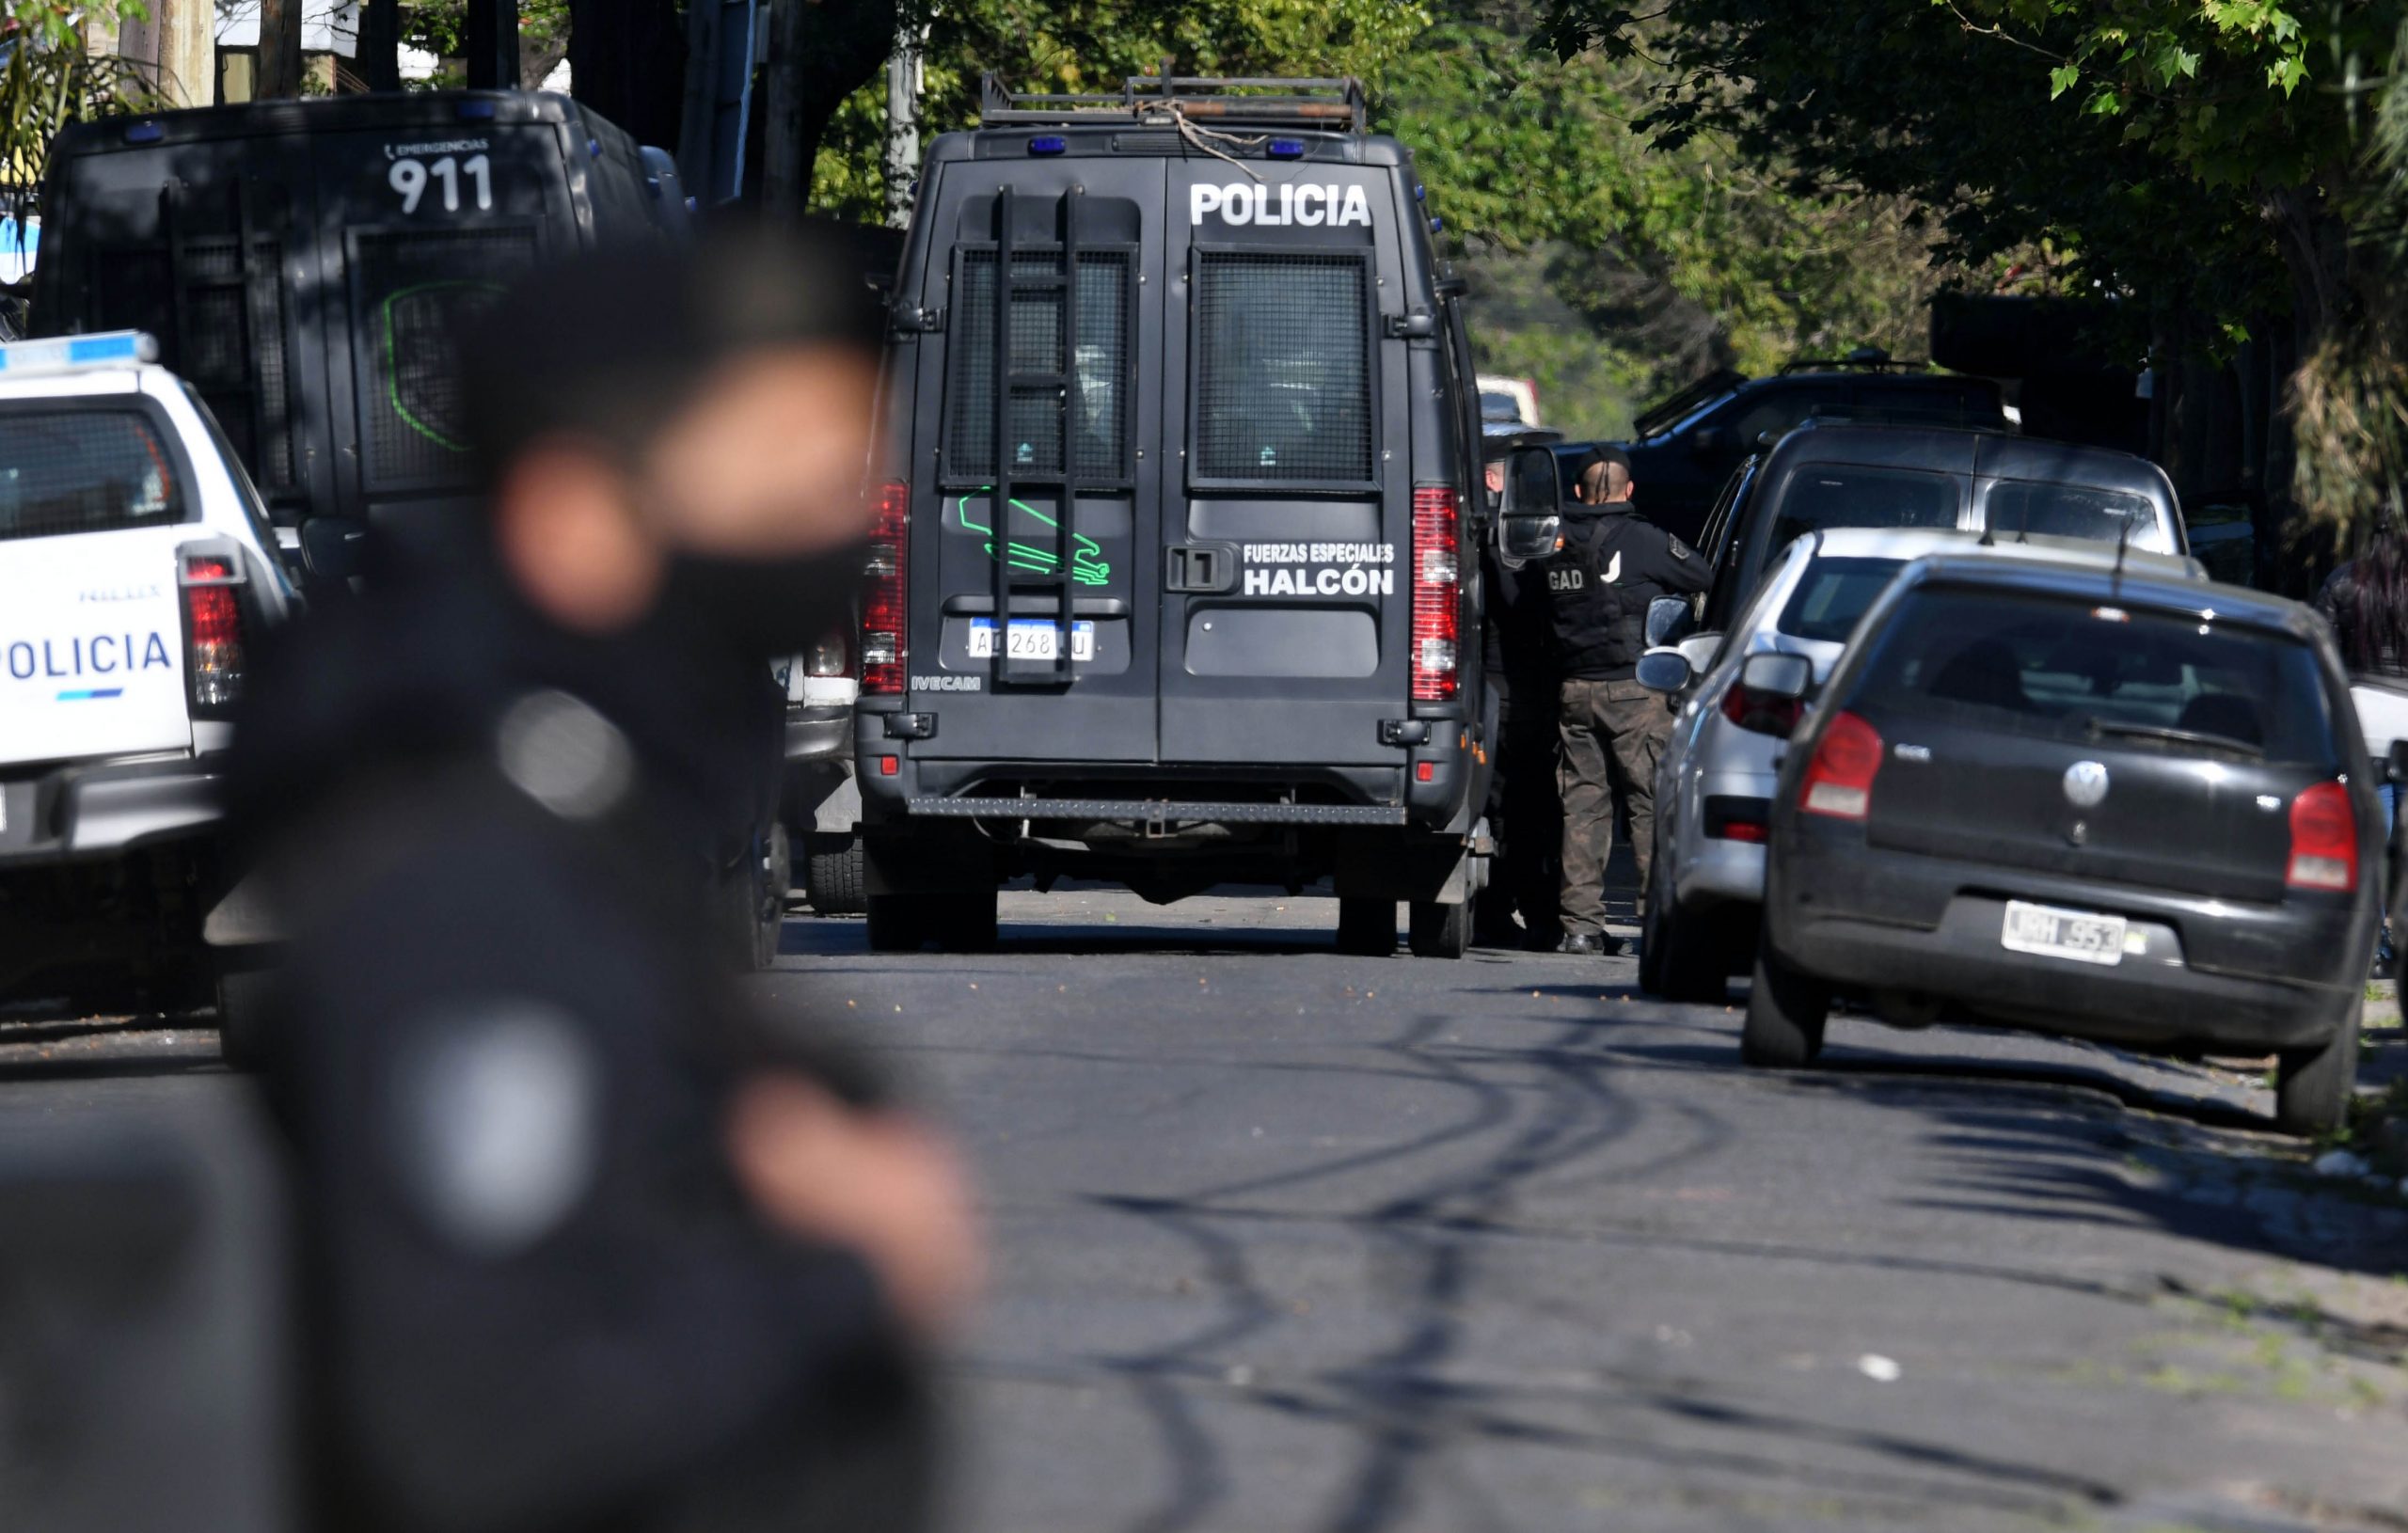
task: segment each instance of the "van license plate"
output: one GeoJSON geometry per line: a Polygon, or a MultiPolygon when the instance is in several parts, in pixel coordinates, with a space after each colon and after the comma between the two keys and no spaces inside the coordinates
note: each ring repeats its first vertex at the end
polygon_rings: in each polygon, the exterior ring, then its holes
{"type": "MultiPolygon", "coordinates": [[[[1013,620],[1009,625],[1006,653],[1009,659],[1051,660],[1057,657],[1058,629],[1054,623],[1038,620],[1013,620]]],[[[992,619],[973,618],[968,638],[968,655],[971,659],[992,658],[998,624],[992,619]]],[[[1074,663],[1093,661],[1095,645],[1095,623],[1074,622],[1071,632],[1071,657],[1074,663]]]]}
{"type": "Polygon", "coordinates": [[[2127,923],[2125,918],[2010,900],[2005,907],[2002,937],[2002,946],[2012,951],[2060,957],[2104,966],[2119,965],[2123,953],[2127,923]]]}

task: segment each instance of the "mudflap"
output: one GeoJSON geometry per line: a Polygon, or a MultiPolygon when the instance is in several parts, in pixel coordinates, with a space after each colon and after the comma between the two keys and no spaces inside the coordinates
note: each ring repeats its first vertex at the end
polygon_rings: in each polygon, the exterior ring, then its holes
{"type": "Polygon", "coordinates": [[[1334,877],[1335,893],[1341,898],[1379,898],[1453,905],[1471,901],[1485,885],[1489,859],[1480,851],[1481,841],[1476,827],[1473,833],[1392,833],[1383,836],[1353,836],[1339,846],[1334,877]]]}
{"type": "Polygon", "coordinates": [[[993,845],[974,830],[957,825],[927,828],[890,824],[862,828],[865,893],[870,896],[903,893],[964,893],[993,890],[1001,881],[993,845]]]}

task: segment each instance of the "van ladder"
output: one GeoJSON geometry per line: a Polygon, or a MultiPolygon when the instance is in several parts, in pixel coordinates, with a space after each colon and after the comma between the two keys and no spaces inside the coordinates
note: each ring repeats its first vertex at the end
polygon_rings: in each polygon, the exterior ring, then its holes
{"type": "Polygon", "coordinates": [[[1024,277],[1015,271],[1015,193],[1007,183],[997,191],[993,357],[993,389],[995,473],[990,517],[996,545],[990,561],[996,632],[991,656],[993,687],[1067,684],[1072,677],[1072,571],[1079,485],[1070,399],[1077,359],[1077,194],[1065,198],[1060,271],[1024,277]],[[1060,417],[1055,430],[1060,460],[1058,475],[1016,474],[1012,462],[1012,402],[1018,389],[1052,389],[1060,417]],[[1011,344],[1012,306],[1016,294],[1060,292],[1058,371],[1040,372],[1015,371],[1011,344]],[[1049,568],[1022,572],[1012,556],[1019,537],[1010,513],[1022,488],[1058,485],[1060,499],[1049,568]],[[1054,640],[1052,662],[1044,667],[1012,665],[1009,649],[1014,593],[1053,594],[1054,640]]]}

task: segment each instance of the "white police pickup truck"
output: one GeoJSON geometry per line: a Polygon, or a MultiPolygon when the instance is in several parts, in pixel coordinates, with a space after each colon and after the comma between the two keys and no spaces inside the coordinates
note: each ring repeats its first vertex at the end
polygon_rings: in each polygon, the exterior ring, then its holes
{"type": "Polygon", "coordinates": [[[0,1003],[68,995],[94,1004],[176,1007],[205,994],[215,972],[201,931],[226,883],[215,837],[219,765],[256,641],[298,604],[259,495],[208,408],[180,378],[155,363],[157,347],[146,334],[117,332],[0,345],[0,1003]]]}

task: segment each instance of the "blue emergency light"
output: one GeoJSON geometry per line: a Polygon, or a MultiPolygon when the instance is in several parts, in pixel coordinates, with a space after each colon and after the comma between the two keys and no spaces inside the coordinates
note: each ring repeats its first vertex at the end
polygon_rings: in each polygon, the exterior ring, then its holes
{"type": "Polygon", "coordinates": [[[1028,152],[1034,155],[1050,155],[1065,153],[1067,150],[1067,139],[1059,135],[1041,135],[1030,139],[1028,143],[1028,152]]]}
{"type": "Polygon", "coordinates": [[[139,144],[159,142],[165,134],[162,126],[155,122],[142,122],[128,126],[123,134],[125,142],[139,144]]]}
{"type": "Polygon", "coordinates": [[[1300,139],[1274,138],[1269,141],[1267,149],[1268,157],[1275,159],[1300,159],[1305,151],[1305,145],[1300,139]]]}
{"type": "Polygon", "coordinates": [[[496,115],[496,103],[490,100],[470,99],[457,102],[454,114],[461,119],[493,119],[496,115]]]}
{"type": "Polygon", "coordinates": [[[0,378],[107,366],[121,366],[156,362],[159,354],[156,340],[145,332],[126,330],[0,344],[0,378]]]}

